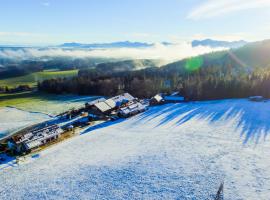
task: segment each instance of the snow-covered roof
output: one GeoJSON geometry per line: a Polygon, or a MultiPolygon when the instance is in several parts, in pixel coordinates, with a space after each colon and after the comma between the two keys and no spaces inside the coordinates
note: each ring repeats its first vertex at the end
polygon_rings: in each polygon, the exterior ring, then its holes
{"type": "Polygon", "coordinates": [[[178,95],[179,96],[178,94],[180,93],[178,92],[174,92],[169,96],[174,96],[178,95]]]}
{"type": "Polygon", "coordinates": [[[95,105],[101,112],[105,112],[111,109],[112,109],[109,105],[104,102],[98,102],[100,103],[96,103],[95,105]]]}
{"type": "Polygon", "coordinates": [[[126,100],[131,101],[135,99],[133,96],[128,93],[126,93],[110,98],[112,100],[116,103],[119,102],[123,102],[121,101],[126,100]]]}
{"type": "Polygon", "coordinates": [[[100,102],[102,102],[106,100],[105,98],[101,98],[88,102],[88,106],[89,104],[90,106],[100,102]]]}
{"type": "Polygon", "coordinates": [[[43,144],[43,142],[50,138],[54,137],[62,133],[63,131],[59,126],[55,125],[47,127],[46,127],[42,129],[38,130],[36,130],[27,134],[28,138],[25,138],[24,141],[23,141],[26,146],[26,148],[31,149],[39,146],[43,144]]]}
{"type": "Polygon", "coordinates": [[[158,102],[162,101],[163,99],[163,97],[159,94],[158,94],[154,96],[154,99],[158,102]]]}
{"type": "Polygon", "coordinates": [[[110,99],[109,99],[104,102],[107,104],[112,108],[116,107],[116,102],[114,100],[110,99]]]}
{"type": "Polygon", "coordinates": [[[122,114],[126,115],[137,111],[141,111],[145,110],[146,106],[138,102],[134,103],[126,107],[121,108],[120,111],[122,114]]]}
{"type": "Polygon", "coordinates": [[[124,93],[124,94],[119,95],[106,100],[104,98],[98,99],[98,101],[94,104],[100,111],[105,112],[112,109],[116,107],[118,103],[122,103],[124,100],[131,101],[135,99],[135,98],[128,93],[124,93]]]}

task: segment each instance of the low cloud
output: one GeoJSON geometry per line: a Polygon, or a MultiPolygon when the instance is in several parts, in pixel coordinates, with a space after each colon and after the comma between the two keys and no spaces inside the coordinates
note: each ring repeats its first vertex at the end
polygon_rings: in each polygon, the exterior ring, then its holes
{"type": "Polygon", "coordinates": [[[101,49],[96,49],[92,50],[88,49],[72,49],[50,48],[39,49],[35,48],[24,48],[15,50],[9,49],[5,49],[0,52],[0,57],[4,58],[15,59],[34,59],[47,57],[60,57],[83,58],[103,58],[122,59],[120,60],[129,59],[157,59],[162,60],[166,63],[185,58],[215,51],[224,50],[224,48],[216,48],[197,46],[199,47],[192,47],[190,43],[180,43],[182,44],[166,45],[160,44],[156,44],[152,47],[146,48],[123,48],[101,49]]]}
{"type": "Polygon", "coordinates": [[[0,36],[4,37],[8,36],[23,37],[30,37],[37,36],[41,36],[41,34],[38,34],[26,32],[0,32],[0,36]]]}

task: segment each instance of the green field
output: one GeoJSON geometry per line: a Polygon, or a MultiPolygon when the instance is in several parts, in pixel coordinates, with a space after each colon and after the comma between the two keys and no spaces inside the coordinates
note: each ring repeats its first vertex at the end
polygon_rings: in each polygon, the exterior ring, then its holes
{"type": "Polygon", "coordinates": [[[11,94],[1,94],[0,92],[0,109],[1,111],[1,107],[11,106],[22,110],[35,112],[39,112],[54,115],[61,113],[73,108],[78,108],[84,106],[85,103],[92,100],[96,98],[97,97],[89,96],[67,95],[57,95],[39,92],[35,92],[29,91],[31,92],[23,92],[11,94]]]}
{"type": "Polygon", "coordinates": [[[23,76],[8,78],[0,80],[0,86],[6,86],[14,88],[15,87],[19,85],[23,85],[36,86],[38,81],[42,81],[48,79],[66,77],[72,77],[77,75],[78,74],[78,70],[70,70],[66,71],[45,71],[32,73],[27,75],[23,76]]]}
{"type": "Polygon", "coordinates": [[[14,106],[14,107],[25,104],[30,104],[35,103],[41,100],[50,99],[51,99],[51,95],[44,95],[41,93],[35,92],[31,92],[32,91],[28,92],[15,93],[7,94],[1,94],[0,92],[0,107],[10,106],[14,106]]]}

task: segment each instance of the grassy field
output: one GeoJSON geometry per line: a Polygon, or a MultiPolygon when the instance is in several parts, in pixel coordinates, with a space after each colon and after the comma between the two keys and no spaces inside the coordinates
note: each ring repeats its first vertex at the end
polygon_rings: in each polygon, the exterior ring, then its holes
{"type": "Polygon", "coordinates": [[[93,100],[98,97],[89,96],[67,95],[57,95],[38,92],[20,92],[22,93],[4,94],[0,94],[0,139],[6,136],[11,133],[20,129],[49,119],[54,116],[67,111],[73,108],[79,108],[84,107],[85,103],[93,100]]]}
{"type": "Polygon", "coordinates": [[[96,98],[96,97],[89,96],[67,95],[57,95],[38,92],[20,92],[22,93],[6,94],[0,94],[0,108],[2,107],[9,106],[28,111],[46,113],[46,114],[55,115],[63,112],[68,110],[72,108],[76,108],[84,106],[85,102],[90,101],[96,98]]]}
{"type": "Polygon", "coordinates": [[[51,95],[45,95],[47,96],[40,94],[42,93],[33,92],[29,91],[31,92],[26,92],[7,94],[0,94],[0,107],[11,106],[15,106],[28,103],[34,103],[37,101],[45,99],[47,97],[49,100],[51,95]]]}
{"type": "Polygon", "coordinates": [[[10,78],[0,80],[0,86],[2,86],[15,87],[19,85],[23,85],[36,86],[38,81],[42,81],[48,79],[64,77],[70,77],[75,76],[78,74],[78,70],[69,70],[67,71],[45,71],[32,73],[24,76],[22,76],[10,78]]]}

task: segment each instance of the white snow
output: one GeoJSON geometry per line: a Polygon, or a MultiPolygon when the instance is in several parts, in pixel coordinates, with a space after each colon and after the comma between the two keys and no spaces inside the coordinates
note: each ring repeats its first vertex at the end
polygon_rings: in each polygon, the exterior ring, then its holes
{"type": "Polygon", "coordinates": [[[220,183],[224,181],[225,200],[268,200],[270,195],[270,142],[267,136],[270,132],[270,102],[264,103],[257,103],[246,100],[224,100],[220,101],[197,102],[184,104],[171,104],[149,108],[146,112],[124,121],[110,122],[85,131],[79,136],[52,147],[42,152],[36,157],[27,162],[0,170],[0,199],[137,199],[204,199],[212,199],[218,189],[220,183]]]}
{"type": "Polygon", "coordinates": [[[38,98],[33,101],[18,103],[15,107],[19,109],[27,111],[44,113],[50,115],[54,116],[64,112],[70,109],[74,108],[76,109],[84,106],[85,102],[94,100],[95,99],[99,97],[91,96],[87,96],[83,97],[75,95],[55,95],[53,99],[51,96],[48,99],[44,98],[38,98]]]}
{"type": "Polygon", "coordinates": [[[5,136],[17,130],[34,124],[40,122],[45,121],[51,119],[48,115],[40,113],[32,112],[25,111],[14,108],[9,107],[5,107],[1,108],[0,106],[0,139],[5,136]]]}
{"type": "Polygon", "coordinates": [[[98,97],[92,96],[87,96],[83,97],[75,95],[58,95],[53,98],[38,98],[34,101],[27,102],[23,102],[16,105],[16,107],[0,107],[0,139],[22,128],[44,121],[51,119],[56,115],[64,112],[70,109],[75,108],[79,108],[84,106],[85,102],[94,100],[98,97]]]}

